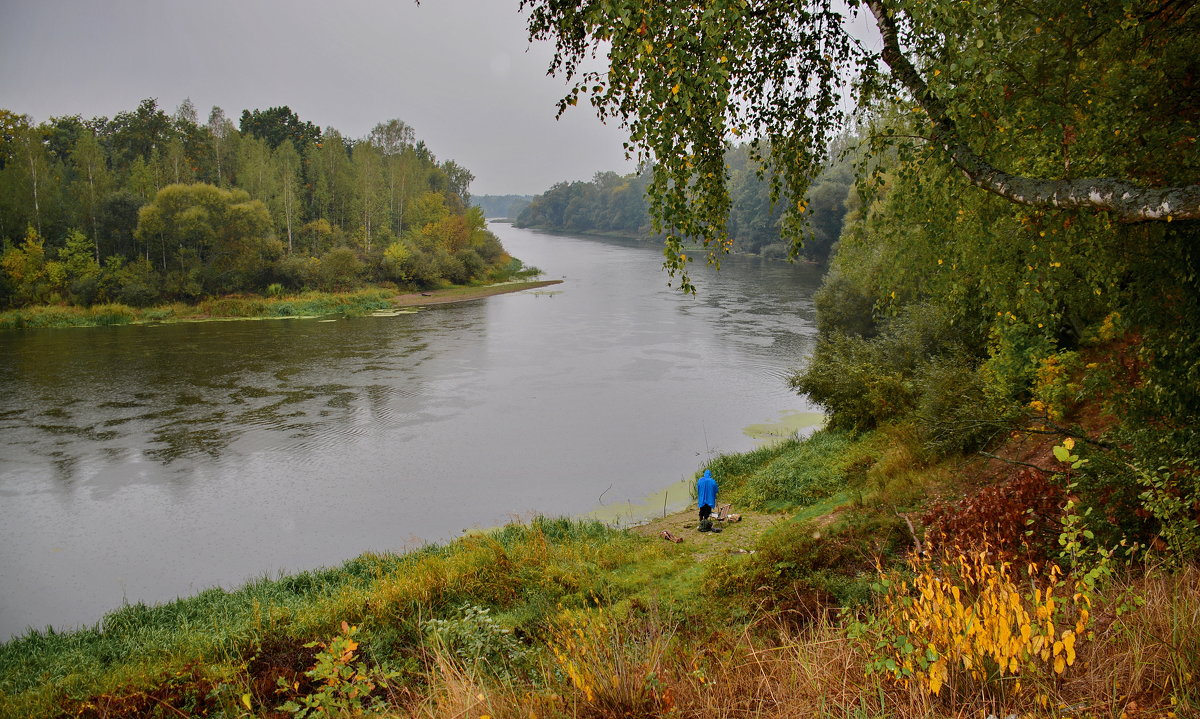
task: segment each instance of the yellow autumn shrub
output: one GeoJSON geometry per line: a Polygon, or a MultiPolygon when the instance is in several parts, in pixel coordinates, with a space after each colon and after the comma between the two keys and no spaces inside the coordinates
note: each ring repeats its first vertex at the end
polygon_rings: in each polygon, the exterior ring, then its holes
{"type": "Polygon", "coordinates": [[[882,603],[876,626],[878,668],[907,684],[914,683],[923,690],[938,696],[946,686],[969,691],[1001,681],[1011,682],[1004,690],[1020,692],[1022,678],[1062,674],[1075,663],[1077,645],[1084,640],[1090,620],[1091,600],[1082,582],[1069,582],[1057,564],[1028,564],[1022,577],[1010,562],[999,561],[985,548],[977,552],[942,558],[941,562],[915,557],[910,560],[912,579],[905,579],[894,573],[881,573],[882,603]]]}

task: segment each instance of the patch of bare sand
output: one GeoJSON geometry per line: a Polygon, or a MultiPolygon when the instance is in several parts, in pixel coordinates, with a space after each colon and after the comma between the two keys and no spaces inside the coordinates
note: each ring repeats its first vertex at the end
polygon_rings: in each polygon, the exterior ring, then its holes
{"type": "Polygon", "coordinates": [[[544,281],[513,282],[479,287],[457,287],[397,295],[391,299],[391,304],[398,308],[463,302],[508,293],[537,289],[557,284],[562,284],[563,280],[548,280],[544,281]]]}

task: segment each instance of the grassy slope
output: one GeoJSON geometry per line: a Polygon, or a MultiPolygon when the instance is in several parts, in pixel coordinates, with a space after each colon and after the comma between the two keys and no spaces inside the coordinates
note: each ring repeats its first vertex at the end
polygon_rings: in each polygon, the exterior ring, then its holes
{"type": "MultiPolygon", "coordinates": [[[[1093,609],[1098,619],[1095,640],[1081,644],[1079,662],[1063,677],[1029,674],[1025,694],[1015,696],[1000,679],[936,697],[867,672],[872,653],[846,633],[854,618],[871,608],[875,561],[892,562],[913,546],[905,516],[917,519],[930,499],[970,494],[975,484],[1000,485],[1016,476],[1019,466],[980,458],[928,463],[903,428],[889,428],[859,437],[827,432],[743,455],[720,457],[710,465],[722,479],[722,498],[749,516],[715,537],[688,530],[690,512],[630,533],[567,520],[539,520],[400,556],[365,555],[338,568],[257,582],[231,593],[215,590],[159,607],[131,606],[111,614],[97,628],[62,634],[35,633],[0,646],[0,714],[7,716],[86,716],[271,715],[271,707],[318,692],[321,686],[307,674],[320,648],[303,644],[336,636],[343,621],[358,627],[356,660],[394,672],[387,691],[376,687],[390,716],[670,716],[673,709],[681,716],[947,716],[997,710],[1060,716],[1163,716],[1200,711],[1194,680],[1200,670],[1200,571],[1154,572],[1114,585],[1093,609]],[[453,630],[432,641],[431,618],[444,618],[453,630]],[[664,526],[685,538],[679,545],[657,538],[664,526]],[[488,610],[486,622],[463,611],[468,605],[488,610]],[[1028,686],[1048,697],[1043,708],[1028,686]]],[[[1014,459],[1043,461],[1054,438],[1011,441],[994,453],[1014,459]]]]}

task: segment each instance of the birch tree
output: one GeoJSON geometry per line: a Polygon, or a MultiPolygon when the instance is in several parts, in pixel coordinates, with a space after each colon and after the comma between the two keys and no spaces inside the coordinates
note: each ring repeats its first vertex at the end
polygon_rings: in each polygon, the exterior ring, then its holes
{"type": "MultiPolygon", "coordinates": [[[[682,237],[704,238],[711,262],[730,247],[724,227],[730,201],[722,152],[728,139],[754,138],[777,197],[803,198],[834,137],[880,102],[905,106],[920,125],[905,141],[934,161],[949,163],[976,187],[1037,211],[1066,210],[1104,214],[1117,223],[1164,222],[1200,219],[1200,159],[1194,83],[1200,64],[1200,5],[1169,0],[1084,1],[1066,4],[1054,0],[958,2],[942,0],[710,0],[694,3],[652,3],[641,0],[523,0],[531,39],[552,41],[556,49],[550,70],[571,79],[571,89],[558,105],[560,113],[584,100],[603,118],[617,121],[629,130],[628,152],[655,167],[649,192],[656,229],[666,232],[666,266],[672,273],[685,270],[682,237]],[[878,32],[879,51],[853,35],[850,23],[860,15],[878,32]]],[[[784,226],[799,243],[805,205],[792,199],[784,226]]]]}

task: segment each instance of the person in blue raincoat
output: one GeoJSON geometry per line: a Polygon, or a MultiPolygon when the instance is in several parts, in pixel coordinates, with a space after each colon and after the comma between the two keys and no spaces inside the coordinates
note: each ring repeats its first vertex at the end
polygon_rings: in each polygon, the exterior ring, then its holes
{"type": "Polygon", "coordinates": [[[699,517],[702,522],[708,518],[716,505],[716,501],[719,488],[717,482],[710,472],[707,468],[697,482],[697,500],[699,507],[699,517]]]}

